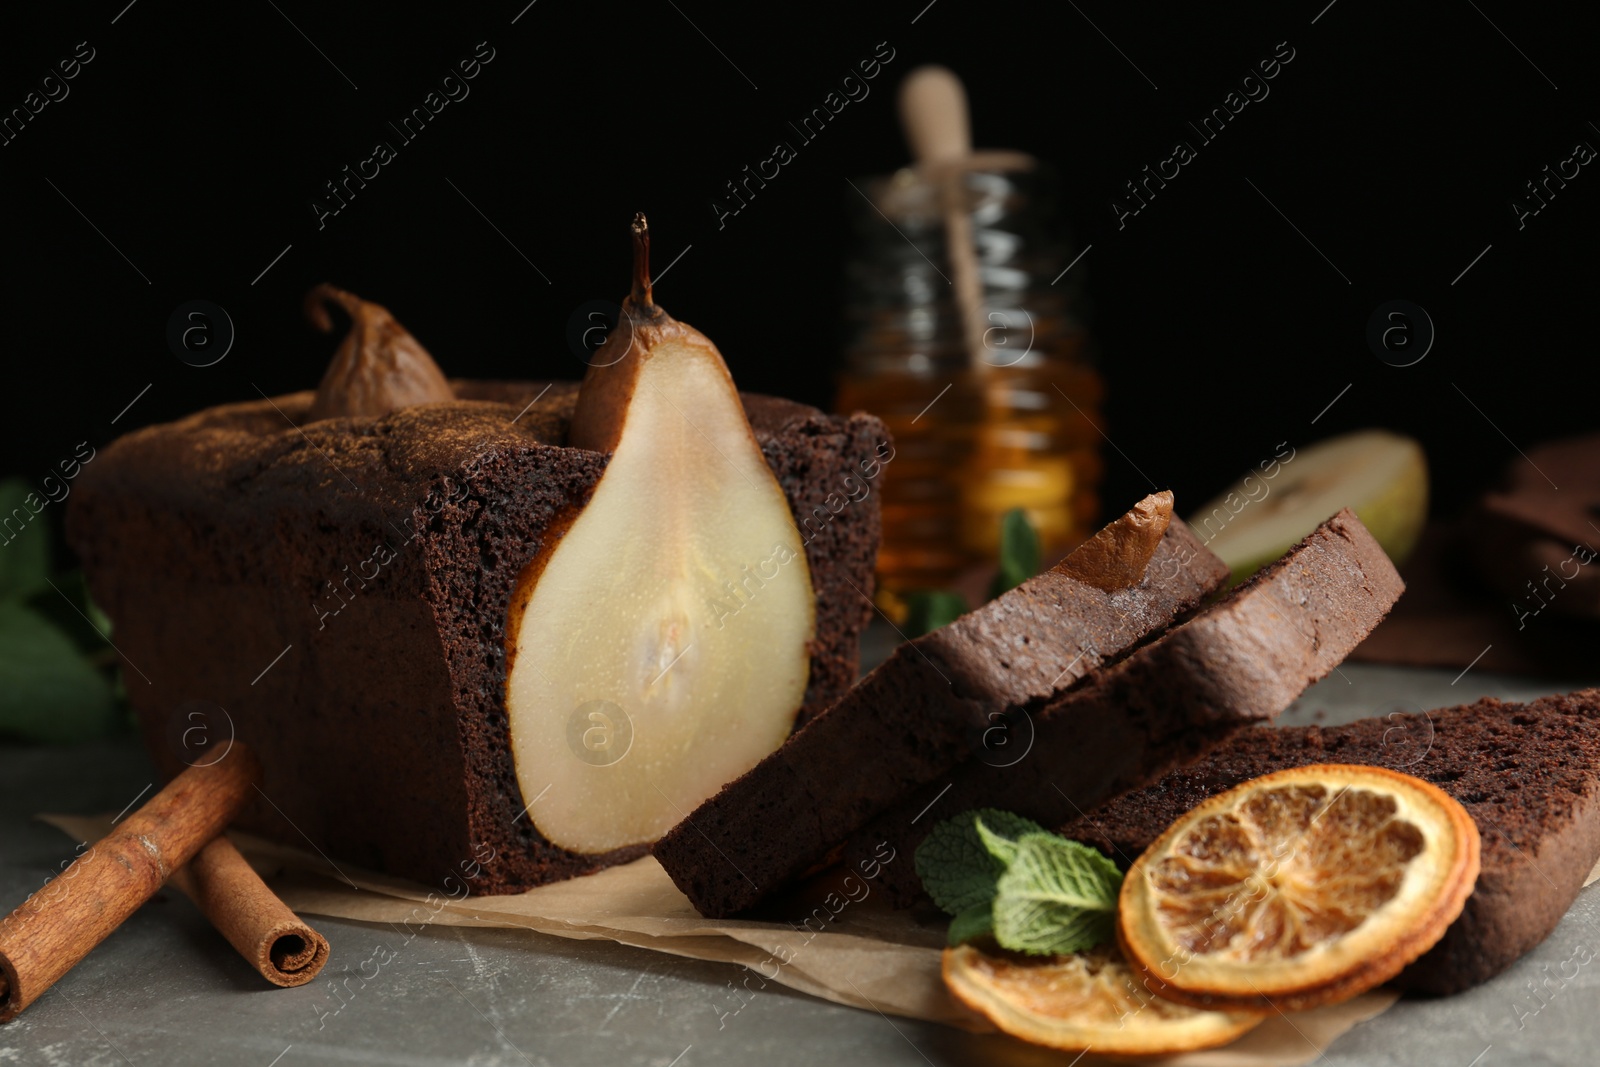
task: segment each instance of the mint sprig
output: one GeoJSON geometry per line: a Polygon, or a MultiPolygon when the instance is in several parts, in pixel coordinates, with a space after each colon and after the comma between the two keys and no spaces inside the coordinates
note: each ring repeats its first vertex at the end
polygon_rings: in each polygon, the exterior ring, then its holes
{"type": "Polygon", "coordinates": [[[948,625],[969,611],[966,600],[960,593],[940,590],[915,590],[905,595],[907,611],[905,630],[908,636],[919,636],[948,625]]]}
{"type": "Polygon", "coordinates": [[[1116,902],[1123,876],[1113,862],[1094,849],[1048,832],[1027,818],[994,809],[976,809],[936,825],[917,851],[913,862],[933,902],[954,917],[947,938],[952,945],[991,935],[1001,947],[1025,953],[1047,955],[1078,952],[1113,939],[1116,902]]]}
{"type": "Polygon", "coordinates": [[[1001,522],[999,569],[989,591],[990,599],[994,598],[1019,585],[1039,572],[1042,554],[1040,537],[1021,508],[1013,508],[1005,513],[1001,522]]]}
{"type": "MultiPolygon", "coordinates": [[[[1013,508],[1004,514],[1000,521],[998,569],[984,599],[994,599],[1037,574],[1041,568],[1042,551],[1040,538],[1023,509],[1013,508]]],[[[920,589],[903,593],[906,615],[901,625],[902,635],[908,638],[918,637],[949,624],[968,612],[969,606],[963,594],[950,590],[920,589]]]]}

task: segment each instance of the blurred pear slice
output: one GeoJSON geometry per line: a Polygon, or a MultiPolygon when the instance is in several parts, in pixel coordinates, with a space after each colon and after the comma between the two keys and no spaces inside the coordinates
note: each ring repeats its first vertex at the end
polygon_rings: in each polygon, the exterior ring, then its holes
{"type": "Polygon", "coordinates": [[[1417,440],[1374,428],[1339,436],[1267,459],[1188,519],[1198,538],[1229,565],[1235,585],[1280,556],[1343,506],[1352,508],[1397,566],[1411,553],[1423,528],[1428,508],[1428,475],[1425,455],[1417,440]]]}
{"type": "Polygon", "coordinates": [[[509,619],[508,729],[518,783],[532,823],[547,840],[576,853],[595,854],[652,842],[718,790],[781,745],[791,731],[807,687],[815,602],[804,549],[783,491],[763,457],[726,366],[712,341],[653,304],[648,269],[648,231],[642,214],[634,219],[635,281],[618,323],[595,355],[580,391],[568,444],[612,455],[589,500],[544,560],[536,560],[520,578],[509,619]]]}

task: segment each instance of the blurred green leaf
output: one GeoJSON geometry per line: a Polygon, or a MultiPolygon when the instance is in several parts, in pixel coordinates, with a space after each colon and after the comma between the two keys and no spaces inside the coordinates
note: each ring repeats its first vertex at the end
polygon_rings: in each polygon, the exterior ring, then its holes
{"type": "Polygon", "coordinates": [[[938,590],[918,590],[906,594],[905,599],[908,609],[908,615],[904,629],[905,637],[913,638],[947,625],[967,612],[968,608],[964,597],[957,593],[938,590]]]}
{"type": "Polygon", "coordinates": [[[1037,574],[1041,563],[1041,540],[1021,508],[1013,508],[1002,517],[1001,526],[999,571],[989,592],[991,600],[1037,574]]]}
{"type": "MultiPolygon", "coordinates": [[[[42,590],[48,590],[49,558],[49,531],[41,513],[37,515],[24,501],[35,492],[26,482],[16,478],[0,480],[0,601],[14,602],[23,600],[42,590]]],[[[44,498],[35,495],[35,501],[44,507],[44,498]]]]}
{"type": "Polygon", "coordinates": [[[27,600],[25,606],[42,616],[70,638],[83,653],[92,657],[109,649],[110,622],[90,600],[82,572],[75,570],[56,575],[52,580],[54,588],[48,585],[27,600]]]}
{"type": "Polygon", "coordinates": [[[83,589],[82,601],[85,612],[97,634],[105,642],[109,642],[113,627],[111,619],[90,596],[81,571],[73,572],[83,589]]]}
{"type": "Polygon", "coordinates": [[[0,734],[51,743],[74,743],[100,736],[114,729],[118,721],[111,687],[104,675],[94,669],[69,637],[36,611],[14,603],[0,603],[0,734]]]}

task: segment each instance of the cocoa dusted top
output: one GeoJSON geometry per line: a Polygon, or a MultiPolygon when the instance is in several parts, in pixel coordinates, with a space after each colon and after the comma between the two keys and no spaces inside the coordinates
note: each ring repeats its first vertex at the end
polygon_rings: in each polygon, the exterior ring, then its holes
{"type": "MultiPolygon", "coordinates": [[[[477,458],[507,448],[538,446],[566,447],[568,428],[578,397],[577,381],[523,382],[453,379],[456,400],[408,407],[382,416],[354,416],[313,420],[310,416],[315,394],[309,391],[212,407],[173,422],[141,428],[116,440],[106,448],[133,461],[117,464],[119,481],[142,481],[164,500],[181,500],[203,508],[218,498],[219,489],[253,481],[261,493],[302,493],[311,487],[334,495],[363,495],[381,506],[411,505],[437,478],[477,458]]],[[[741,393],[747,418],[761,443],[824,413],[815,408],[780,398],[741,393]]],[[[111,465],[97,464],[83,473],[91,477],[111,465]]]]}

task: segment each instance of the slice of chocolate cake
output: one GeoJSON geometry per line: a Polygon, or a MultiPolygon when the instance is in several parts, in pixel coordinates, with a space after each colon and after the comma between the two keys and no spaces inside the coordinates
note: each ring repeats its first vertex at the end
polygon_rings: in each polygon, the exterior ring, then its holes
{"type": "MultiPolygon", "coordinates": [[[[569,517],[587,502],[608,462],[607,453],[564,446],[578,396],[577,384],[457,382],[452,399],[373,416],[313,419],[311,392],[209,409],[180,421],[135,431],[103,449],[74,491],[67,532],[128,663],[128,692],[149,748],[162,772],[170,775],[233,732],[259,752],[266,769],[264,792],[242,825],[334,858],[431,883],[479,867],[473,892],[507,892],[591,871],[646,851],[641,845],[593,856],[557,848],[532,828],[508,741],[506,628],[518,576],[562,537],[569,517]]],[[[894,454],[883,425],[871,416],[834,417],[789,401],[745,395],[744,411],[798,526],[815,596],[815,621],[800,722],[837,700],[856,679],[859,635],[868,618],[880,519],[873,479],[894,454]]]]}
{"type": "Polygon", "coordinates": [[[1186,523],[1172,522],[1170,493],[1148,498],[1056,566],[941,629],[898,647],[888,660],[776,752],[711,798],[657,843],[654,854],[700,912],[711,917],[737,913],[820,862],[854,830],[922,784],[944,774],[995,739],[999,711],[1009,706],[1059,695],[1096,667],[1111,662],[1200,603],[1227,580],[1228,569],[1196,540],[1186,523]]]}
{"type": "Polygon", "coordinates": [[[1060,832],[1101,849],[1123,866],[1129,863],[1182,814],[1205,799],[1259,775],[1318,762],[1387,766],[1435,783],[1462,804],[1478,823],[1482,845],[1481,872],[1463,911],[1437,945],[1402,971],[1394,985],[1431,995],[1456,993],[1491,978],[1547,937],[1570,906],[1600,854],[1600,690],[1589,689],[1517,705],[1492,699],[1417,715],[1398,713],[1339,726],[1253,729],[1240,732],[1200,760],[1075,817],[1060,832]]]}
{"type": "Polygon", "coordinates": [[[1345,510],[1329,519],[1281,558],[1216,603],[1062,696],[1011,710],[1009,745],[986,753],[903,798],[896,806],[852,835],[843,855],[846,867],[893,854],[907,862],[886,864],[881,881],[895,902],[908,905],[922,890],[909,857],[930,828],[940,821],[976,807],[1014,811],[1045,825],[1059,825],[1084,809],[1192,759],[1237,730],[1275,717],[1315,681],[1329,673],[1387,615],[1404,586],[1383,550],[1351,511],[1345,510]]]}

